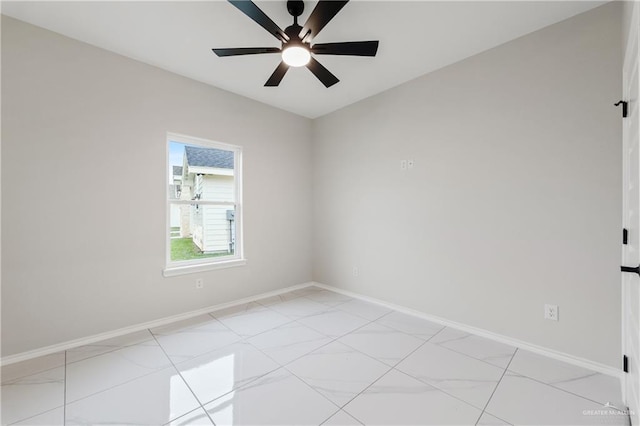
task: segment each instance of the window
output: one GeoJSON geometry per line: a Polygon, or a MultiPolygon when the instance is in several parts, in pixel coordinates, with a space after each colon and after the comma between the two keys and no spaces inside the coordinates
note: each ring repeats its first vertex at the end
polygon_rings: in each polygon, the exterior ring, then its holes
{"type": "Polygon", "coordinates": [[[242,246],[241,148],[237,146],[169,133],[167,137],[168,150],[167,163],[168,176],[167,191],[167,246],[165,276],[181,274],[244,264],[242,246]]]}

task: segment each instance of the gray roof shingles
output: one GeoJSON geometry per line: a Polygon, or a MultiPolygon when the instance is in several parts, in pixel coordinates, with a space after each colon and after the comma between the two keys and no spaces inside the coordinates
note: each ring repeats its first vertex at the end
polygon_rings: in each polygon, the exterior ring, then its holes
{"type": "Polygon", "coordinates": [[[234,167],[234,153],[231,151],[227,151],[214,148],[206,148],[190,146],[184,146],[185,152],[187,159],[187,164],[190,166],[207,167],[233,169],[234,167]]]}
{"type": "Polygon", "coordinates": [[[176,176],[180,176],[182,175],[183,167],[181,166],[173,166],[173,175],[176,176]]]}

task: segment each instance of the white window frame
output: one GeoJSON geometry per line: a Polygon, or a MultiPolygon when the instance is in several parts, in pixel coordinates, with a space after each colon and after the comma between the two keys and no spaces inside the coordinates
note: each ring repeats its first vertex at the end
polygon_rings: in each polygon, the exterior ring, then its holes
{"type": "Polygon", "coordinates": [[[165,232],[166,236],[165,249],[165,268],[162,273],[166,277],[245,265],[247,261],[244,257],[243,232],[242,186],[242,147],[225,143],[174,133],[168,132],[166,140],[166,152],[165,167],[166,171],[165,182],[165,199],[166,217],[165,232]],[[234,152],[234,182],[235,202],[228,202],[209,200],[175,200],[170,198],[170,188],[169,184],[171,176],[170,158],[170,141],[208,148],[214,148],[234,152]],[[202,205],[235,206],[235,232],[234,255],[179,261],[171,261],[171,250],[170,213],[172,204],[190,205],[196,203],[202,205]]]}

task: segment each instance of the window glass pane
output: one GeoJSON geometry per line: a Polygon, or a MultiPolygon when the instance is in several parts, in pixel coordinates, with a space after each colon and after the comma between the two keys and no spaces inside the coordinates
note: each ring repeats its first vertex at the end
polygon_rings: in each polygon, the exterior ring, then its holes
{"type": "Polygon", "coordinates": [[[169,165],[169,199],[218,201],[235,202],[235,187],[234,152],[226,150],[201,146],[194,146],[172,141],[168,144],[170,157],[169,165]]]}
{"type": "Polygon", "coordinates": [[[170,206],[170,225],[171,261],[183,261],[213,257],[230,256],[235,254],[235,210],[233,206],[217,206],[197,204],[172,204],[170,206]]]}

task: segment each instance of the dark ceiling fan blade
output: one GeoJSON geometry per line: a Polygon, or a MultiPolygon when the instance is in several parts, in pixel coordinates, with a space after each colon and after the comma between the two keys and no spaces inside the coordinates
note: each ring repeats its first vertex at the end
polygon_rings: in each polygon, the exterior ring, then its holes
{"type": "Polygon", "coordinates": [[[220,57],[232,56],[245,55],[257,54],[274,53],[280,53],[282,49],[273,47],[263,47],[259,48],[258,47],[254,48],[216,48],[212,49],[215,54],[220,57]]]}
{"type": "Polygon", "coordinates": [[[264,85],[266,87],[274,87],[278,86],[286,73],[288,71],[289,67],[283,60],[275,70],[264,85]]]}
{"type": "Polygon", "coordinates": [[[316,60],[312,57],[309,63],[306,65],[309,70],[328,88],[335,84],[339,82],[339,79],[328,70],[316,60]]]}
{"type": "Polygon", "coordinates": [[[320,0],[312,12],[304,25],[300,35],[306,42],[310,42],[331,20],[348,2],[348,0],[341,1],[325,0],[320,0]]]}
{"type": "Polygon", "coordinates": [[[323,43],[313,45],[311,51],[315,54],[341,55],[364,56],[368,56],[372,57],[376,55],[378,47],[379,41],[360,41],[356,42],[323,43]]]}
{"type": "Polygon", "coordinates": [[[233,5],[254,21],[265,29],[276,38],[282,41],[287,41],[290,39],[281,28],[262,11],[259,7],[249,0],[227,0],[233,5]]]}

